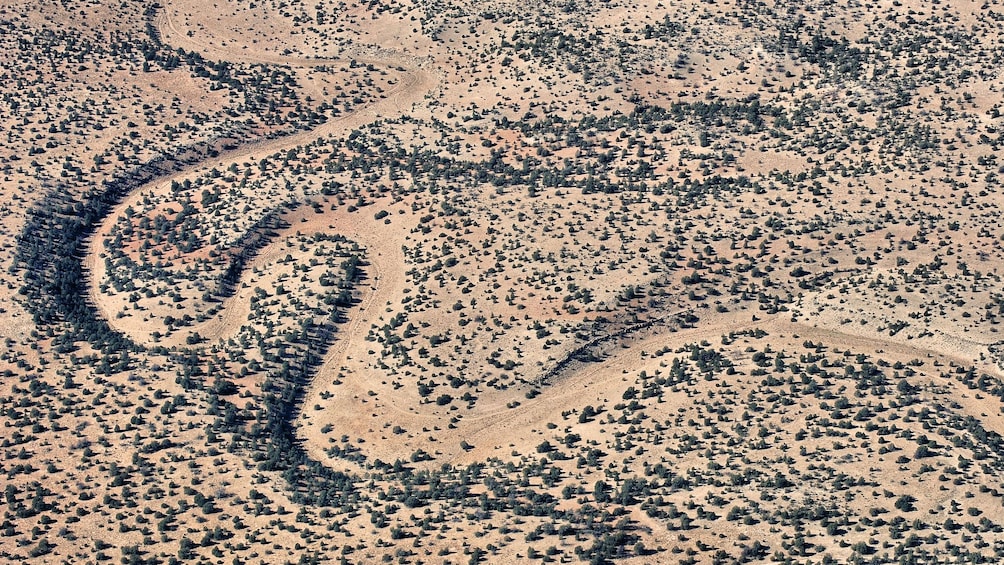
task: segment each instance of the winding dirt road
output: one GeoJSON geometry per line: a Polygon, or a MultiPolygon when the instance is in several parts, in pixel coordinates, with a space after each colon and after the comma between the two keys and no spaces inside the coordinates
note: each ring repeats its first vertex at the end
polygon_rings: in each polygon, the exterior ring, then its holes
{"type": "MultiPolygon", "coordinates": [[[[760,327],[772,333],[793,335],[839,347],[854,347],[869,351],[880,348],[901,357],[932,356],[970,364],[985,344],[957,344],[947,339],[910,344],[895,340],[878,340],[806,323],[793,323],[777,319],[755,323],[731,318],[670,336],[661,334],[632,341],[632,346],[600,363],[576,368],[574,375],[555,381],[546,393],[512,410],[503,404],[483,406],[483,410],[461,420],[460,433],[477,447],[469,452],[454,451],[442,458],[456,464],[492,456],[501,436],[523,437],[564,408],[574,399],[619,379],[637,363],[639,350],[653,350],[667,344],[679,345],[717,337],[732,330],[760,327]]],[[[396,86],[377,101],[314,128],[277,139],[254,140],[178,172],[137,188],[108,215],[88,244],[84,270],[88,273],[90,298],[110,325],[140,343],[153,343],[149,324],[136,318],[115,318],[113,307],[118,303],[99,292],[96,283],[106,277],[100,242],[108,234],[118,216],[144,192],[166,193],[173,181],[194,177],[213,167],[226,168],[231,162],[252,161],[308,143],[322,137],[344,133],[383,117],[399,115],[406,112],[436,86],[438,78],[425,61],[410,56],[379,50],[352,57],[358,62],[399,74],[396,86]]],[[[382,305],[401,295],[405,282],[401,234],[379,222],[357,218],[348,223],[352,229],[334,229],[343,219],[304,210],[291,217],[297,231],[340,231],[367,249],[367,281],[362,286],[361,303],[349,313],[350,321],[339,327],[335,342],[328,350],[315,380],[305,392],[302,406],[313,406],[324,390],[335,390],[340,397],[365,396],[367,367],[363,359],[367,349],[366,332],[381,317],[382,305]],[[345,369],[353,377],[337,389],[330,389],[330,377],[345,369]]],[[[194,331],[213,340],[234,336],[250,312],[251,290],[240,288],[255,267],[261,268],[285,249],[286,238],[280,237],[261,250],[236,283],[237,292],[223,302],[218,315],[160,340],[159,346],[185,345],[185,338],[194,331]]],[[[165,43],[203,54],[207,58],[243,63],[280,65],[303,69],[342,64],[345,60],[290,57],[197,40],[181,30],[171,18],[169,7],[158,17],[157,26],[165,43]]],[[[295,423],[311,457],[332,463],[324,451],[323,435],[314,434],[309,412],[301,410],[295,423]]],[[[399,412],[405,418],[422,419],[383,399],[382,406],[399,412]]],[[[969,399],[965,409],[975,412],[984,408],[969,399]]],[[[991,422],[996,430],[1004,427],[1004,421],[996,417],[991,422]]],[[[1000,375],[988,362],[981,369],[1000,375]]],[[[338,404],[343,408],[352,407],[352,401],[338,404]]]]}
{"type": "MultiPolygon", "coordinates": [[[[437,85],[439,76],[427,67],[428,61],[387,50],[360,50],[351,54],[351,59],[362,65],[372,65],[397,78],[397,84],[377,100],[311,129],[274,139],[249,140],[238,147],[136,188],[106,217],[88,242],[83,266],[88,280],[89,298],[110,326],[138,343],[154,344],[152,324],[137,317],[115,317],[115,308],[121,307],[120,298],[102,294],[97,285],[107,277],[101,242],[127,207],[137,204],[144,193],[166,194],[173,182],[195,177],[214,167],[222,169],[234,162],[254,161],[333,135],[343,134],[380,118],[405,114],[437,85]]],[[[300,233],[323,232],[341,232],[366,249],[368,279],[361,287],[361,303],[349,313],[350,321],[339,327],[336,340],[327,352],[317,373],[321,377],[307,387],[302,405],[312,405],[333,376],[351,359],[359,359],[368,347],[364,339],[369,328],[380,316],[380,306],[401,292],[404,281],[404,261],[400,237],[395,237],[384,223],[355,216],[351,219],[315,214],[305,206],[287,217],[293,228],[300,233]]],[[[221,303],[217,315],[160,338],[155,344],[167,347],[184,346],[187,337],[196,332],[212,341],[234,337],[248,317],[253,291],[244,285],[256,268],[262,268],[286,251],[286,238],[281,234],[258,252],[245,268],[235,287],[237,291],[221,303]]],[[[171,16],[172,10],[168,4],[160,13],[156,21],[163,43],[201,53],[207,59],[243,63],[277,65],[300,69],[348,64],[348,59],[316,59],[297,57],[281,57],[264,51],[235,46],[226,47],[226,42],[198,41],[178,27],[171,16]]],[[[306,433],[304,446],[312,456],[321,461],[329,460],[320,443],[306,433]]],[[[365,383],[354,383],[350,389],[339,390],[339,394],[365,389],[365,383]]],[[[321,100],[323,93],[318,89],[304,93],[321,100]]],[[[295,424],[299,428],[305,422],[302,409],[295,424]]]]}
{"type": "MultiPolygon", "coordinates": [[[[112,328],[128,336],[137,343],[154,344],[151,324],[136,317],[117,318],[115,308],[121,306],[119,298],[113,299],[99,291],[98,285],[106,276],[101,243],[128,206],[135,205],[144,192],[167,193],[172,182],[194,177],[214,167],[223,168],[234,162],[255,161],[276,153],[302,146],[317,139],[350,131],[380,118],[404,114],[438,83],[436,74],[422,67],[428,61],[387,50],[381,50],[375,54],[360,53],[351,59],[364,65],[371,65],[399,75],[397,84],[379,99],[309,130],[274,139],[260,139],[247,142],[238,147],[137,188],[109,213],[88,242],[83,268],[88,280],[89,298],[112,328]]],[[[162,10],[157,19],[157,26],[164,43],[200,53],[208,59],[219,59],[231,62],[278,65],[296,68],[308,68],[346,64],[348,60],[283,57],[231,47],[211,45],[192,39],[174,24],[169,7],[162,10]]],[[[224,299],[217,315],[160,339],[156,344],[168,347],[185,344],[185,338],[195,332],[212,340],[233,337],[250,312],[250,291],[244,290],[224,299]]],[[[285,238],[280,237],[261,250],[256,259],[248,265],[235,287],[240,288],[253,267],[260,267],[285,244],[285,238]]],[[[379,242],[381,238],[373,238],[371,242],[379,242]]]]}

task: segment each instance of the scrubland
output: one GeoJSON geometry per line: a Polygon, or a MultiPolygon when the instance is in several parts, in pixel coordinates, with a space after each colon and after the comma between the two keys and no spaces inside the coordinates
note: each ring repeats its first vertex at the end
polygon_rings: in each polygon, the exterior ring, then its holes
{"type": "Polygon", "coordinates": [[[0,326],[0,455],[4,489],[0,557],[9,562],[122,563],[500,563],[993,562],[1001,560],[1004,369],[1002,243],[1000,228],[1001,12],[995,3],[918,1],[861,3],[692,1],[512,3],[242,1],[130,3],[0,1],[2,167],[0,326]]]}

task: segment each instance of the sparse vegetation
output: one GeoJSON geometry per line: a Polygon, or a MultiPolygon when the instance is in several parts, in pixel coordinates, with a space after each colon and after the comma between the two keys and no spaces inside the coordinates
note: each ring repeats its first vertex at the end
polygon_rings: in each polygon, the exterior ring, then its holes
{"type": "Polygon", "coordinates": [[[9,562],[472,563],[992,562],[1001,560],[1004,367],[998,326],[1004,311],[999,230],[1000,18],[990,5],[883,1],[862,5],[681,2],[496,4],[276,2],[117,2],[0,4],[2,168],[0,418],[3,422],[0,557],[9,562]]]}

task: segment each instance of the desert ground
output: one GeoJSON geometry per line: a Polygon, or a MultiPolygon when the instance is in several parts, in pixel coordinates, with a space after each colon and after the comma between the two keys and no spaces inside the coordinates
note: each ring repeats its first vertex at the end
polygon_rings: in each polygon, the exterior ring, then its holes
{"type": "Polygon", "coordinates": [[[0,0],[0,340],[1,561],[39,563],[954,563],[1004,560],[1004,233],[1000,225],[1004,9],[995,2],[916,0],[770,2],[683,0],[516,2],[226,0],[141,2],[0,0]]]}

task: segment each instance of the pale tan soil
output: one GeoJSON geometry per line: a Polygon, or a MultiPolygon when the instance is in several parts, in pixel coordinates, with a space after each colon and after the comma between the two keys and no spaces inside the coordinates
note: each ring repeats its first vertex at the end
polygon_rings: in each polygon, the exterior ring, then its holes
{"type": "MultiPolygon", "coordinates": [[[[5,268],[0,295],[0,337],[8,337],[0,364],[6,491],[0,559],[71,563],[127,558],[130,546],[151,559],[211,562],[467,562],[474,547],[488,551],[483,563],[530,562],[554,546],[553,562],[583,562],[609,531],[629,535],[616,563],[739,562],[754,540],[768,545],[753,561],[895,561],[901,554],[932,562],[1004,556],[1000,483],[1004,359],[998,327],[1004,307],[997,156],[1001,77],[991,71],[994,52],[965,42],[1000,35],[979,3],[878,2],[865,5],[669,2],[583,4],[357,3],[166,1],[154,21],[164,43],[249,68],[287,68],[290,99],[311,109],[357,96],[360,102],[318,126],[277,138],[282,125],[254,124],[240,146],[136,189],[103,218],[84,251],[89,299],[109,326],[145,349],[62,342],[59,323],[37,327],[14,297],[21,281],[5,268]],[[317,469],[272,467],[260,436],[271,394],[295,392],[291,438],[315,461],[354,477],[349,497],[330,484],[328,508],[293,501],[316,487],[317,469]],[[217,301],[210,296],[251,225],[272,211],[283,223],[242,269],[233,294],[217,301]],[[177,230],[202,238],[189,252],[140,223],[175,218],[184,202],[192,220],[177,230]],[[327,343],[311,339],[341,287],[353,297],[327,343]],[[873,40],[913,42],[866,57],[860,73],[839,67],[857,60],[839,51],[873,40]],[[292,390],[277,376],[309,353],[324,354],[292,390]],[[348,248],[360,261],[361,278],[338,287],[348,248]],[[817,32],[848,43],[800,52],[817,32]],[[683,117],[636,115],[648,103],[669,111],[679,102],[683,117]],[[413,499],[408,494],[463,487],[465,496],[413,499]],[[137,290],[115,290],[133,267],[137,290]],[[164,261],[165,282],[140,262],[164,261]],[[308,477],[294,492],[286,481],[299,470],[308,477]],[[645,488],[619,499],[634,479],[645,488]],[[167,330],[166,317],[193,319],[167,330]]],[[[141,163],[168,143],[162,125],[201,120],[177,139],[179,146],[210,138],[227,125],[227,88],[182,71],[138,73],[139,58],[112,72],[88,61],[79,84],[133,84],[114,119],[135,122],[56,144],[39,157],[44,174],[56,178],[66,160],[83,170],[75,187],[116,174],[114,165],[90,165],[131,135],[156,141],[127,155],[141,163]],[[169,120],[153,108],[177,97],[190,104],[169,120]]],[[[8,265],[25,215],[41,196],[23,158],[4,171],[3,265],[8,265]]],[[[132,29],[114,6],[39,3],[25,25],[132,29]]],[[[3,148],[5,159],[45,142],[56,104],[7,122],[27,132],[3,148]]]]}

